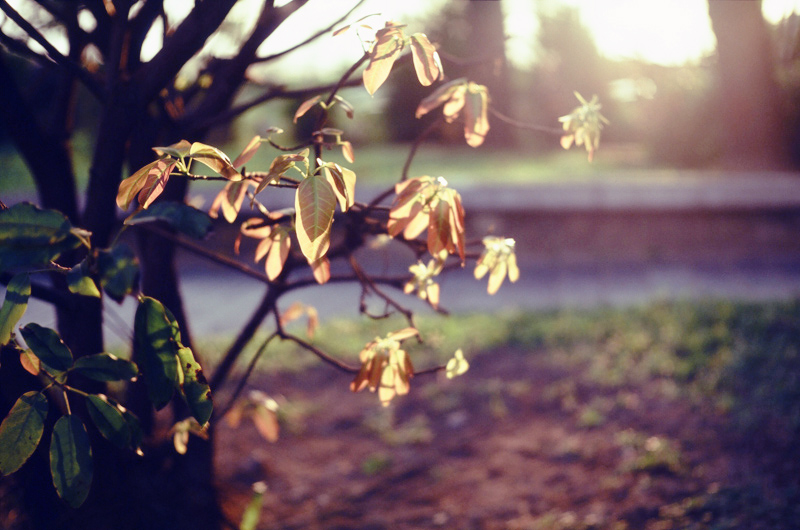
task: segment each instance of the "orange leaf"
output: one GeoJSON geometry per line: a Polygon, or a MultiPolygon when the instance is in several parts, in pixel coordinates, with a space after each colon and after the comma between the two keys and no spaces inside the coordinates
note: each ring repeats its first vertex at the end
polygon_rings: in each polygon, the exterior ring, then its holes
{"type": "Polygon", "coordinates": [[[330,263],[327,257],[323,256],[323,257],[316,261],[310,264],[314,278],[320,284],[325,284],[330,278],[330,263]]]}
{"type": "Polygon", "coordinates": [[[178,161],[168,159],[160,159],[149,173],[142,189],[138,196],[138,200],[142,208],[147,208],[163,191],[169,179],[170,174],[178,161]]]}
{"type": "Polygon", "coordinates": [[[191,146],[188,156],[194,160],[205,165],[220,175],[229,180],[234,181],[242,180],[242,176],[234,167],[227,155],[217,148],[200,142],[194,142],[191,146]]]}
{"type": "Polygon", "coordinates": [[[138,170],[133,175],[121,181],[116,199],[118,207],[123,210],[127,210],[134,198],[141,190],[147,181],[150,172],[161,160],[157,160],[146,165],[138,170]]]}
{"type": "Polygon", "coordinates": [[[271,247],[265,263],[265,271],[269,279],[273,281],[279,276],[283,269],[289,254],[291,244],[291,240],[287,231],[282,228],[277,228],[273,237],[273,243],[271,247]]]}

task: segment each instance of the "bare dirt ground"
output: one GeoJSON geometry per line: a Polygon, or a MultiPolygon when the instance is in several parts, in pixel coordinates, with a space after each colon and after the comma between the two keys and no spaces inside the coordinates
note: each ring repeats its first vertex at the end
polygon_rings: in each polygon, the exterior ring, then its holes
{"type": "Polygon", "coordinates": [[[728,417],[699,398],[691,399],[666,379],[635,388],[610,387],[593,382],[581,365],[566,368],[549,361],[546,352],[524,352],[507,348],[476,357],[468,374],[452,381],[421,377],[413,380],[411,394],[397,400],[389,409],[381,408],[375,395],[349,393],[347,376],[321,368],[298,374],[272,376],[253,381],[253,386],[287,399],[280,441],[270,445],[249,425],[219,429],[217,470],[227,516],[238,523],[255,481],[267,483],[260,528],[303,529],[545,529],[800,528],[798,459],[791,440],[775,441],[766,433],[744,433],[734,428],[728,417]]]}

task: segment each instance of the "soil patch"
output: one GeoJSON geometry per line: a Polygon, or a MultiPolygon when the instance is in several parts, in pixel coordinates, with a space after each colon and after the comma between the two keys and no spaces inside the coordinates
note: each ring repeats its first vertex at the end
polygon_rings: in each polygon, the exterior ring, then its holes
{"type": "Polygon", "coordinates": [[[797,528],[800,523],[798,458],[791,456],[791,439],[780,443],[736,431],[728,417],[701,399],[691,399],[669,380],[656,380],[636,388],[603,385],[591,380],[581,366],[567,368],[554,364],[543,351],[533,353],[506,348],[476,357],[467,375],[454,380],[419,377],[412,382],[412,392],[383,409],[373,393],[350,394],[346,376],[325,368],[258,378],[251,385],[285,401],[280,441],[268,444],[249,423],[233,429],[224,424],[218,429],[217,471],[227,517],[238,522],[251,494],[251,484],[261,480],[267,485],[259,528],[304,529],[403,529],[436,528],[479,529],[538,529],[797,528]]]}

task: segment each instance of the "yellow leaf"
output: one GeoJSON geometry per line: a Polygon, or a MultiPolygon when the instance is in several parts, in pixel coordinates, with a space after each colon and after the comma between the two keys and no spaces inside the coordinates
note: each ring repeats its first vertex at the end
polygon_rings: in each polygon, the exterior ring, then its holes
{"type": "Polygon", "coordinates": [[[303,180],[298,187],[295,197],[296,221],[296,232],[301,251],[311,265],[325,256],[329,246],[330,231],[337,198],[335,192],[324,176],[314,175],[303,180]]]}
{"type": "Polygon", "coordinates": [[[453,358],[450,359],[447,364],[445,369],[447,378],[450,379],[464,374],[469,368],[469,364],[464,357],[461,349],[459,348],[455,353],[453,358]]]}
{"type": "Polygon", "coordinates": [[[233,163],[233,166],[238,168],[247,163],[255,154],[259,148],[261,144],[261,138],[259,135],[255,135],[251,140],[242,152],[236,159],[233,163]]]}

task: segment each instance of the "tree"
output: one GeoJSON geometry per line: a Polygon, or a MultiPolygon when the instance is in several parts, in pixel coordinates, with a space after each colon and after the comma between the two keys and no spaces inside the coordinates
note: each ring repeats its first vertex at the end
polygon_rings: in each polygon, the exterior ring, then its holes
{"type": "Polygon", "coordinates": [[[716,0],[709,0],[708,5],[709,14],[717,41],[717,56],[719,79],[717,110],[724,125],[722,162],[727,166],[739,168],[748,167],[773,169],[783,167],[786,163],[786,150],[783,140],[782,107],[781,94],[775,78],[775,61],[768,32],[761,10],[761,1],[745,2],[728,2],[716,0]]]}
{"type": "MultiPolygon", "coordinates": [[[[162,48],[148,62],[141,59],[144,39],[159,19],[168,27],[170,18],[162,2],[27,3],[27,17],[1,0],[0,9],[23,31],[15,33],[4,23],[0,37],[5,48],[47,67],[64,91],[47,126],[38,122],[11,70],[2,68],[5,126],[28,163],[36,181],[41,208],[27,203],[0,206],[0,271],[7,286],[0,327],[3,420],[0,431],[0,472],[15,477],[26,512],[36,528],[217,528],[220,523],[212,476],[213,425],[220,417],[244,411],[234,400],[215,410],[211,395],[231,381],[232,367],[263,321],[272,314],[275,331],[259,349],[260,356],[274,339],[293,341],[335,368],[353,375],[351,391],[375,390],[383,404],[406,392],[415,371],[403,343],[417,336],[412,315],[387,288],[417,295],[438,310],[438,274],[477,259],[476,277],[489,276],[488,291],[494,293],[507,276],[513,282],[518,277],[513,240],[489,236],[473,251],[464,236],[464,213],[459,194],[440,177],[408,177],[408,166],[420,142],[414,144],[398,184],[367,204],[354,201],[355,171],[325,160],[325,151],[337,147],[351,164],[354,152],[343,131],[326,126],[330,113],[354,110],[338,93],[365,64],[360,80],[370,94],[380,88],[397,60],[412,60],[420,83],[431,86],[444,76],[435,47],[422,35],[390,21],[363,42],[365,53],[332,85],[293,91],[269,85],[255,101],[233,106],[249,65],[278,58],[257,56],[258,47],[286,18],[307,2],[296,0],[278,8],[264,2],[251,33],[244,37],[232,59],[207,56],[194,84],[175,83],[188,60],[205,53],[203,44],[221,26],[236,1],[199,2],[174,29],[167,30],[162,48]],[[267,286],[265,296],[207,382],[192,346],[171,260],[175,244],[253,276],[267,286]],[[333,358],[307,340],[287,332],[277,301],[293,288],[332,281],[352,281],[407,319],[409,326],[364,345],[358,367],[333,358]],[[199,141],[211,128],[270,98],[306,96],[295,115],[295,122],[316,106],[322,109],[311,136],[298,146],[282,146],[278,129],[254,137],[234,160],[217,148],[199,141]],[[241,236],[259,239],[256,261],[265,260],[264,272],[246,268],[190,239],[202,239],[212,227],[210,216],[181,202],[188,182],[197,179],[225,182],[209,213],[234,223],[248,202],[253,215],[240,225],[241,236]],[[84,205],[79,209],[69,142],[71,101],[79,84],[99,100],[101,110],[84,205]],[[132,360],[118,359],[103,352],[102,306],[128,296],[137,297],[132,360]],[[409,247],[419,260],[402,276],[381,276],[363,268],[354,253],[376,235],[389,235],[409,247]],[[58,312],[57,331],[34,324],[15,328],[31,295],[55,304],[58,312]],[[288,188],[296,197],[292,211],[268,212],[258,194],[288,188]],[[264,143],[280,151],[266,171],[246,171],[244,166],[264,143]],[[157,437],[152,408],[173,410],[172,442],[157,437]],[[63,27],[70,45],[65,55],[52,46],[39,29],[63,27]],[[135,230],[140,241],[139,256],[115,237],[119,230],[135,230]],[[125,395],[109,393],[108,382],[134,380],[125,395]],[[351,270],[345,274],[331,273],[330,260],[342,260],[351,270]],[[88,58],[87,46],[102,52],[102,68],[88,58]],[[78,20],[89,14],[97,24],[86,31],[78,20]],[[45,49],[42,55],[31,50],[30,41],[45,49]],[[37,281],[43,274],[51,279],[51,286],[37,281]]],[[[486,87],[465,78],[439,83],[417,108],[418,117],[442,107],[445,120],[462,119],[466,143],[477,148],[488,132],[489,93],[486,87]]],[[[594,98],[564,118],[565,141],[585,145],[590,154],[596,146],[602,121],[594,98]]],[[[468,364],[459,350],[447,365],[418,370],[416,375],[446,370],[451,377],[463,373],[468,364]]],[[[268,399],[242,405],[269,411],[268,399]]],[[[249,370],[231,392],[238,397],[249,370]]]]}

